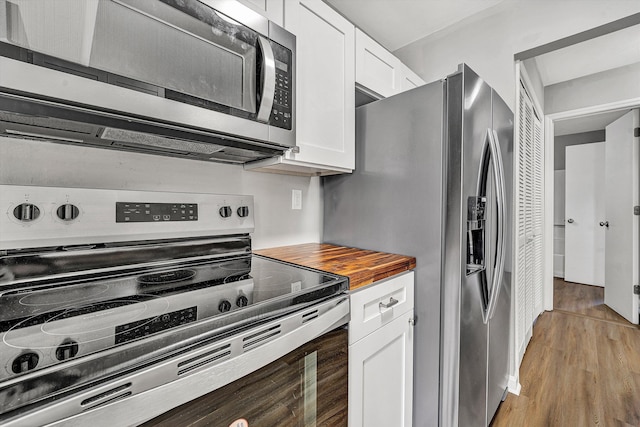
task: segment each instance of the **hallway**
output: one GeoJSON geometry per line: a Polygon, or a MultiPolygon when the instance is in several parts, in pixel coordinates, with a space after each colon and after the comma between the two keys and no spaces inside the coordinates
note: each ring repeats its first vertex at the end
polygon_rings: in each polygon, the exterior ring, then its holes
{"type": "Polygon", "coordinates": [[[569,283],[559,279],[554,279],[554,311],[541,314],[534,327],[534,331],[520,369],[521,392],[519,396],[510,394],[500,407],[492,423],[493,427],[504,426],[640,426],[640,330],[604,305],[604,288],[569,283]]]}

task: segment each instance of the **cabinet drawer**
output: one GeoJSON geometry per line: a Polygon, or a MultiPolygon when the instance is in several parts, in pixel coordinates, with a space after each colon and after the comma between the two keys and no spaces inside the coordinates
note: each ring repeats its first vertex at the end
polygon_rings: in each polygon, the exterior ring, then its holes
{"type": "Polygon", "coordinates": [[[394,277],[354,292],[350,296],[351,320],[349,324],[349,344],[352,344],[403,314],[414,308],[414,272],[410,271],[400,276],[394,277]]]}

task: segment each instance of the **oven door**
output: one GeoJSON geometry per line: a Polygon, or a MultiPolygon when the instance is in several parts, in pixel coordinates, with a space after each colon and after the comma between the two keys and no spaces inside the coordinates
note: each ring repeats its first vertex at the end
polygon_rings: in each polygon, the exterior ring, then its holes
{"type": "MultiPolygon", "coordinates": [[[[275,140],[270,133],[291,134],[293,126],[293,69],[295,37],[249,9],[220,0],[89,0],[68,0],[64,2],[21,0],[0,0],[0,5],[7,9],[6,22],[0,22],[0,40],[23,50],[13,58],[39,66],[169,100],[176,104],[187,104],[220,113],[215,119],[217,131],[235,134],[238,118],[270,126],[256,126],[250,137],[283,145],[293,145],[291,141],[275,140]]],[[[169,120],[183,122],[188,114],[169,103],[169,120]]],[[[64,87],[56,98],[87,104],[80,94],[77,99],[69,99],[68,87],[64,87]]],[[[115,110],[132,113],[130,103],[122,100],[115,110]]],[[[85,90],[98,97],[88,82],[85,90]]],[[[104,98],[111,99],[115,96],[103,91],[104,98]]],[[[154,113],[149,110],[141,114],[147,116],[154,113]]],[[[104,104],[106,100],[94,101],[104,104]]]]}
{"type": "Polygon", "coordinates": [[[0,419],[3,427],[18,427],[28,425],[47,425],[51,427],[91,427],[132,426],[160,417],[156,422],[166,421],[165,425],[189,425],[182,419],[204,404],[203,415],[211,410],[213,404],[221,406],[205,419],[211,421],[196,425],[248,426],[230,422],[245,419],[249,426],[281,426],[346,425],[347,416],[348,346],[346,330],[340,328],[349,322],[349,296],[341,295],[293,313],[265,322],[256,314],[257,326],[241,329],[227,337],[212,341],[204,339],[200,345],[190,350],[186,349],[171,357],[154,364],[142,364],[135,369],[64,394],[50,401],[20,409],[0,419]],[[223,415],[231,420],[226,423],[214,421],[223,415]],[[234,397],[226,395],[230,390],[238,394],[234,397]],[[179,422],[175,422],[175,414],[182,414],[179,422]],[[173,412],[164,412],[185,405],[173,412]],[[296,396],[284,397],[287,392],[296,396]]]}
{"type": "Polygon", "coordinates": [[[142,427],[175,426],[219,426],[223,427],[284,426],[346,426],[348,405],[348,338],[346,329],[340,328],[326,334],[308,343],[266,366],[224,387],[174,409],[146,423],[142,427]]]}

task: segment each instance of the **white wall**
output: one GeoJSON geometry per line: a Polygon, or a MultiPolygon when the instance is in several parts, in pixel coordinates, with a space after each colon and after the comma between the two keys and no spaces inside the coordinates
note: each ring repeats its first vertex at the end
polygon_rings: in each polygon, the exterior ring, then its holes
{"type": "Polygon", "coordinates": [[[545,113],[550,114],[578,109],[598,105],[602,105],[624,100],[640,98],[640,63],[638,63],[598,73],[545,87],[544,93],[545,103],[545,113]]]}
{"type": "Polygon", "coordinates": [[[563,38],[636,13],[640,12],[640,0],[506,0],[496,6],[408,45],[394,52],[400,59],[427,82],[439,79],[455,71],[458,63],[465,62],[489,83],[513,109],[515,98],[514,54],[563,38]]]}
{"type": "Polygon", "coordinates": [[[535,96],[536,101],[538,101],[542,110],[540,113],[544,111],[545,107],[544,102],[544,85],[535,59],[530,59],[522,62],[521,66],[525,73],[529,78],[529,82],[526,83],[530,85],[529,89],[534,91],[533,92],[532,96],[535,96]]]}
{"type": "Polygon", "coordinates": [[[319,242],[321,238],[322,216],[322,195],[318,177],[300,177],[244,171],[241,166],[221,164],[125,152],[5,138],[0,138],[0,183],[4,184],[119,189],[236,194],[254,194],[256,231],[253,235],[253,249],[309,242],[319,242]],[[303,210],[291,210],[291,189],[303,190],[303,210]]]}

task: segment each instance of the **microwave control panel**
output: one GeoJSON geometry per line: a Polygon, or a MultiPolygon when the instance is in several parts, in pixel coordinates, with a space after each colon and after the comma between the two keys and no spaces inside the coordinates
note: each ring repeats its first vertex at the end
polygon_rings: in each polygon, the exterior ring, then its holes
{"type": "Polygon", "coordinates": [[[292,102],[293,90],[292,55],[291,51],[271,41],[271,46],[275,57],[276,79],[276,84],[273,105],[269,122],[270,125],[289,130],[292,130],[292,102]]]}

